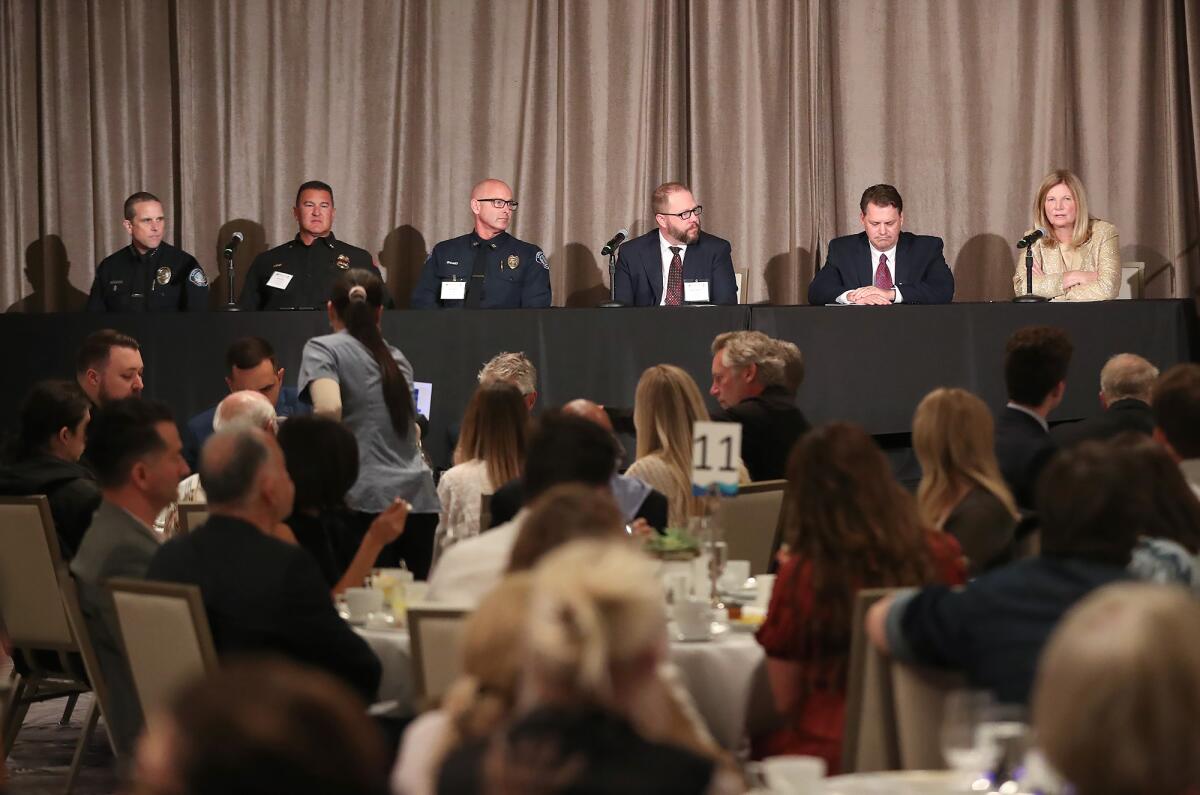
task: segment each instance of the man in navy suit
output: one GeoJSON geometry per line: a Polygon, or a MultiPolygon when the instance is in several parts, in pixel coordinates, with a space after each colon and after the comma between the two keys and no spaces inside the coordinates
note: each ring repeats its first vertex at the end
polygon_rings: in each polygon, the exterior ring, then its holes
{"type": "Polygon", "coordinates": [[[886,305],[896,303],[935,304],[952,302],[955,281],[943,255],[943,241],[938,237],[915,235],[901,231],[903,223],[902,198],[892,185],[880,184],[867,188],[860,201],[861,219],[865,232],[830,240],[827,260],[810,285],[808,299],[810,304],[833,304],[886,305]]]}
{"type": "Polygon", "coordinates": [[[619,251],[615,275],[615,301],[624,305],[647,306],[694,304],[736,304],[738,300],[729,241],[701,232],[701,207],[687,187],[679,182],[668,182],[658,187],[651,196],[657,228],[624,244],[619,251]]]}

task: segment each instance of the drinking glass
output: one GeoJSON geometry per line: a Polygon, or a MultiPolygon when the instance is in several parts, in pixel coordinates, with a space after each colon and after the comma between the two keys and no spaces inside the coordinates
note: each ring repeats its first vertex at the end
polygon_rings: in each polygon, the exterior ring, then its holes
{"type": "Polygon", "coordinates": [[[973,789],[972,784],[987,777],[995,765],[1000,749],[991,733],[979,731],[993,702],[987,691],[958,690],[950,693],[945,702],[940,736],[942,753],[948,766],[960,775],[960,784],[965,789],[973,789]]]}

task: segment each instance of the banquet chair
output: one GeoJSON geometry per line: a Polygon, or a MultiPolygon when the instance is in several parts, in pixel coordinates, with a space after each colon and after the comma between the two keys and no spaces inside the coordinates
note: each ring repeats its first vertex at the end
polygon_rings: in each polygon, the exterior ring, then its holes
{"type": "Polygon", "coordinates": [[[748,280],[748,268],[735,269],[735,288],[739,304],[746,304],[748,292],[746,288],[746,284],[748,280]]]}
{"type": "Polygon", "coordinates": [[[190,533],[207,521],[209,511],[206,503],[190,502],[180,502],[178,506],[179,526],[182,533],[190,533]]]}
{"type": "Polygon", "coordinates": [[[717,526],[723,529],[727,546],[729,560],[750,560],[752,575],[768,571],[786,484],[786,480],[767,480],[741,486],[736,496],[721,500],[717,513],[717,526]]]}
{"type": "Polygon", "coordinates": [[[167,704],[180,687],[215,670],[217,666],[217,657],[199,587],[194,585],[114,577],[105,584],[112,596],[120,632],[138,700],[144,716],[148,716],[167,704]]]}
{"type": "Polygon", "coordinates": [[[966,687],[965,677],[958,673],[922,666],[915,666],[893,660],[890,666],[900,770],[925,770],[942,769],[946,766],[941,752],[940,735],[946,698],[950,692],[966,687]]]}
{"type": "Polygon", "coordinates": [[[1122,262],[1121,267],[1121,280],[1117,299],[1141,299],[1143,295],[1145,262],[1122,262]]]}
{"type": "Polygon", "coordinates": [[[871,606],[891,593],[893,589],[865,589],[858,592],[852,617],[851,646],[847,675],[847,693],[841,767],[841,773],[868,772],[897,769],[900,764],[900,748],[896,722],[893,678],[891,674],[891,660],[872,645],[865,632],[865,616],[871,606]]]}
{"type": "Polygon", "coordinates": [[[479,532],[482,533],[488,530],[491,526],[491,506],[492,494],[488,493],[483,493],[481,497],[480,521],[479,532]]]}
{"type": "Polygon", "coordinates": [[[416,703],[422,706],[437,703],[461,672],[461,649],[466,619],[470,613],[469,607],[427,603],[408,605],[407,616],[412,654],[415,696],[416,703]]]}
{"type": "Polygon", "coordinates": [[[31,704],[67,696],[68,700],[61,724],[65,726],[78,695],[90,692],[94,695],[77,742],[66,784],[66,793],[72,791],[84,752],[107,705],[107,694],[84,624],[74,583],[63,560],[48,503],[44,495],[0,498],[0,589],[0,622],[5,626],[12,646],[13,670],[8,698],[0,715],[0,735],[4,759],[9,753],[31,704]]]}

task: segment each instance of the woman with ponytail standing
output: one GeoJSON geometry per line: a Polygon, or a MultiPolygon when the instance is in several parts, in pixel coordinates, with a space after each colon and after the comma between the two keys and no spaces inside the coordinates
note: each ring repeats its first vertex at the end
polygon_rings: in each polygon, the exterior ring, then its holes
{"type": "Polygon", "coordinates": [[[377,565],[394,565],[401,557],[420,580],[427,576],[432,554],[434,533],[440,508],[432,476],[421,455],[412,394],[412,367],[402,353],[383,339],[380,327],[385,290],[379,277],[367,270],[351,269],[335,282],[327,307],[332,333],[309,340],[304,347],[297,384],[302,397],[313,405],[314,413],[339,419],[355,434],[359,452],[359,477],[346,495],[346,505],[360,516],[362,533],[383,512],[400,510],[404,501],[411,505],[403,536],[384,550],[377,565]]]}

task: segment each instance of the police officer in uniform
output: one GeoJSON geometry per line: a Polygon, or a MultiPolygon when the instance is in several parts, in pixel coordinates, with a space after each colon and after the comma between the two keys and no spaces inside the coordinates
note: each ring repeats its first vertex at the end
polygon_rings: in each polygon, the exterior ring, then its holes
{"type": "Polygon", "coordinates": [[[192,255],[162,241],[165,222],[163,207],[158,198],[147,192],[136,192],[125,201],[123,226],[131,236],[130,244],[105,258],[97,267],[87,306],[89,311],[132,312],[196,311],[207,310],[209,285],[205,273],[192,255]]]}
{"type": "Polygon", "coordinates": [[[367,269],[382,277],[369,252],[336,239],[331,230],[335,213],[332,188],[324,182],[310,181],[300,185],[293,212],[300,228],[294,239],[258,255],[252,264],[239,299],[240,308],[246,310],[289,309],[323,309],[328,301],[332,284],[339,275],[350,268],[367,269]]]}
{"type": "Polygon", "coordinates": [[[539,247],[512,237],[507,231],[512,213],[518,206],[509,187],[503,181],[488,179],[477,184],[472,191],[470,206],[475,218],[474,232],[436,244],[425,263],[411,302],[412,308],[542,308],[550,306],[551,296],[548,261],[539,247]]]}

